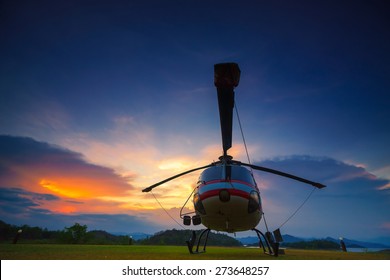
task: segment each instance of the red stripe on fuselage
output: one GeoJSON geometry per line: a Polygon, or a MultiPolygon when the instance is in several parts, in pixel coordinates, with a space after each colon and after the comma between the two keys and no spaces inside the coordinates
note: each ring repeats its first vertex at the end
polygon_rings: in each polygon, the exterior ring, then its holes
{"type": "Polygon", "coordinates": [[[200,185],[199,187],[199,191],[200,199],[202,200],[210,197],[219,196],[220,191],[223,190],[227,190],[230,194],[232,196],[238,196],[249,200],[250,192],[238,189],[239,188],[234,188],[234,186],[229,184],[231,184],[235,183],[245,185],[250,187],[251,189],[256,190],[256,187],[252,185],[247,182],[239,180],[212,180],[200,185]],[[226,188],[220,187],[210,190],[206,191],[203,193],[201,193],[202,186],[203,187],[209,186],[214,184],[218,184],[219,183],[227,183],[232,187],[226,188]]]}
{"type": "Polygon", "coordinates": [[[221,188],[222,189],[217,189],[208,191],[200,195],[200,199],[203,200],[211,197],[218,196],[221,190],[227,190],[230,194],[232,196],[238,196],[247,199],[249,199],[249,193],[244,191],[235,189],[231,189],[221,188]]]}

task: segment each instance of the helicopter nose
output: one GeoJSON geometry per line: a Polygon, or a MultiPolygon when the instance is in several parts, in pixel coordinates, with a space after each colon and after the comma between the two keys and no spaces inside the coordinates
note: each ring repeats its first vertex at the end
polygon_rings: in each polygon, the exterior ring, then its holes
{"type": "Polygon", "coordinates": [[[230,194],[228,190],[224,189],[220,191],[219,194],[219,198],[221,202],[226,202],[230,201],[230,194]]]}

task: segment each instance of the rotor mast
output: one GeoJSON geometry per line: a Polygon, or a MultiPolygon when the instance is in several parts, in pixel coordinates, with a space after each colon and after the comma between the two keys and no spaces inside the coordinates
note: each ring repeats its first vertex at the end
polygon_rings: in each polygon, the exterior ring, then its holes
{"type": "Polygon", "coordinates": [[[217,89],[219,111],[220,117],[220,122],[222,138],[223,154],[222,158],[225,159],[232,158],[227,155],[227,151],[232,147],[232,131],[234,100],[234,88],[238,86],[240,77],[240,70],[237,63],[222,63],[214,65],[214,83],[217,89]]]}

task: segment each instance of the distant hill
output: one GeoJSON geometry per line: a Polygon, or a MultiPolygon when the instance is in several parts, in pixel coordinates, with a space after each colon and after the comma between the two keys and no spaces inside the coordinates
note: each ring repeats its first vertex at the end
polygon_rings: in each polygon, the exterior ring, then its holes
{"type": "Polygon", "coordinates": [[[85,243],[87,244],[106,245],[125,245],[129,244],[129,237],[127,236],[122,236],[114,235],[102,230],[93,230],[88,232],[87,233],[87,238],[85,243]]]}
{"type": "MultiPolygon", "coordinates": [[[[388,248],[389,246],[383,244],[370,242],[366,242],[348,239],[349,238],[345,238],[343,239],[347,247],[352,248],[388,248]]],[[[328,240],[339,243],[339,239],[335,239],[330,237],[327,237],[326,240],[328,240]]]]}
{"type": "MultiPolygon", "coordinates": [[[[285,246],[290,245],[294,243],[305,242],[309,242],[317,240],[324,240],[332,242],[339,245],[341,240],[335,238],[329,237],[324,238],[326,239],[306,238],[296,237],[291,235],[285,234],[287,235],[282,235],[284,242],[280,245],[285,246]]],[[[346,238],[343,239],[348,248],[389,248],[389,245],[385,245],[380,243],[368,242],[359,241],[346,238]]],[[[237,238],[242,244],[247,245],[251,245],[257,246],[258,242],[258,238],[255,236],[247,236],[249,237],[237,238]]],[[[333,247],[333,245],[329,243],[330,247],[333,247]]],[[[310,246],[310,243],[308,243],[307,246],[310,246]]]]}
{"type": "MultiPolygon", "coordinates": [[[[173,229],[159,232],[145,239],[140,241],[141,244],[146,245],[185,245],[187,241],[191,238],[192,234],[192,230],[179,230],[173,229]]],[[[208,240],[207,245],[220,246],[226,246],[230,247],[237,246],[242,246],[241,242],[227,235],[218,233],[210,232],[208,240]]],[[[201,232],[202,231],[196,231],[198,238],[201,232]]]]}
{"type": "Polygon", "coordinates": [[[389,249],[390,247],[390,236],[380,236],[382,237],[371,238],[369,242],[384,244],[386,244],[389,249]]]}
{"type": "MultiPolygon", "coordinates": [[[[307,240],[289,235],[282,235],[284,242],[281,243],[282,248],[283,247],[301,249],[318,249],[335,250],[340,248],[340,245],[332,240],[320,239],[321,240],[316,239],[312,240],[307,240]]],[[[257,237],[246,237],[248,238],[244,238],[244,242],[252,242],[250,243],[246,243],[247,246],[258,246],[259,241],[257,237]]]]}
{"type": "Polygon", "coordinates": [[[129,236],[131,236],[132,239],[136,240],[140,240],[148,238],[148,237],[152,235],[150,234],[148,234],[137,232],[133,233],[130,233],[129,236]]]}
{"type": "Polygon", "coordinates": [[[132,238],[132,239],[136,241],[140,240],[145,239],[150,236],[152,235],[140,232],[134,232],[130,233],[122,232],[110,232],[110,234],[118,236],[128,236],[132,238]]]}
{"type": "MultiPolygon", "coordinates": [[[[237,238],[237,240],[239,240],[242,244],[246,245],[249,245],[258,244],[258,237],[256,236],[247,236],[249,237],[237,238]]],[[[285,244],[286,243],[292,243],[296,242],[305,241],[305,239],[301,238],[286,234],[287,235],[282,235],[285,244]]]]}
{"type": "Polygon", "coordinates": [[[302,241],[290,243],[283,243],[283,246],[288,248],[305,249],[323,249],[327,250],[331,249],[332,250],[336,250],[340,249],[340,245],[337,243],[330,240],[322,239],[320,240],[302,241]]]}

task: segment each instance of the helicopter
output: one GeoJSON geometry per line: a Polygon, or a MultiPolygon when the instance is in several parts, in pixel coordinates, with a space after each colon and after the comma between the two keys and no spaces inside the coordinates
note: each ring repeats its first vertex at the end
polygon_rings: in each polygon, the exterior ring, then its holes
{"type": "Polygon", "coordinates": [[[263,249],[264,253],[277,256],[279,249],[279,243],[283,241],[279,228],[272,232],[267,231],[265,234],[256,228],[264,214],[259,189],[253,175],[252,170],[256,170],[273,174],[308,184],[320,189],[326,187],[325,185],[277,170],[238,161],[228,154],[228,150],[232,147],[232,136],[234,100],[234,89],[238,86],[241,72],[237,63],[230,62],[214,64],[214,83],[217,89],[217,94],[219,111],[223,153],[218,161],[180,173],[152,185],[142,190],[144,192],[150,192],[155,188],[167,182],[187,174],[204,169],[200,176],[195,188],[191,195],[195,211],[190,213],[180,213],[184,225],[188,226],[192,224],[196,226],[202,224],[206,227],[199,236],[196,249],[194,249],[197,237],[196,232],[192,230],[192,236],[187,243],[188,249],[191,254],[206,252],[207,240],[211,230],[222,232],[232,233],[251,230],[255,231],[259,240],[259,247],[263,249]],[[203,250],[198,250],[203,237],[203,250]],[[190,214],[194,214],[191,218],[190,214]]]}

